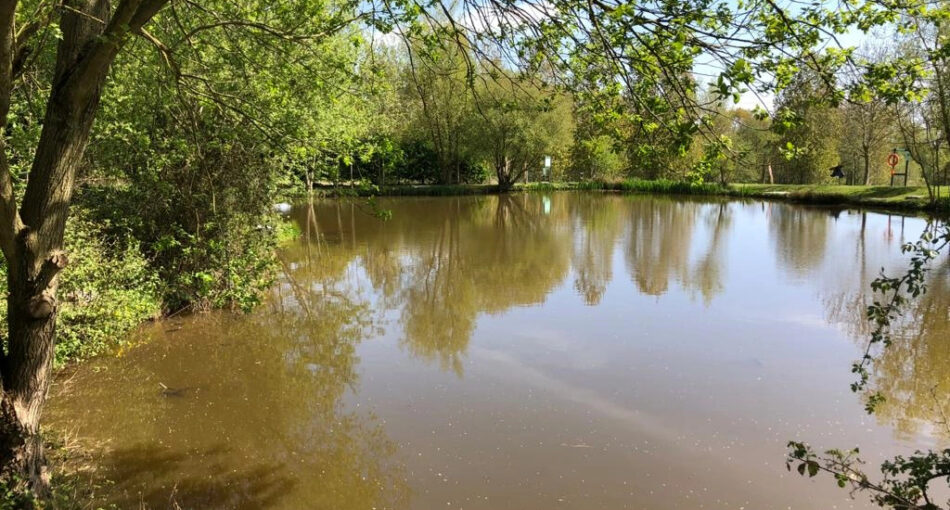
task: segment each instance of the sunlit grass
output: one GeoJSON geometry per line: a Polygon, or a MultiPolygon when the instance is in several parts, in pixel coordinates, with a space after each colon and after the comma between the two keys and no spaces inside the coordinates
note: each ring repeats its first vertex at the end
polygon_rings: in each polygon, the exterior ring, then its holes
{"type": "Polygon", "coordinates": [[[940,186],[935,193],[939,198],[934,206],[931,206],[927,188],[915,186],[907,187],[893,186],[802,185],[735,184],[730,186],[729,195],[756,198],[782,198],[802,202],[829,204],[837,204],[894,207],[912,209],[927,209],[950,210],[950,186],[940,186]]]}

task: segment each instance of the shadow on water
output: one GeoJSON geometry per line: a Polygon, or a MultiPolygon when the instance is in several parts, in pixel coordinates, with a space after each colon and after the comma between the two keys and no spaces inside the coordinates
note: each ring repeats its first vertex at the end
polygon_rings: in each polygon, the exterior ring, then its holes
{"type": "Polygon", "coordinates": [[[305,508],[341,510],[400,507],[408,496],[402,465],[394,457],[396,448],[374,416],[348,407],[344,399],[358,387],[356,346],[376,330],[372,311],[358,297],[335,286],[342,275],[298,267],[294,274],[295,285],[285,284],[283,296],[251,316],[208,314],[183,320],[181,329],[168,330],[158,323],[142,332],[150,339],[116,359],[105,358],[85,364],[56,385],[50,421],[77,438],[80,445],[94,452],[101,477],[114,485],[94,498],[98,504],[114,504],[121,508],[240,508],[305,508]],[[165,388],[186,390],[166,397],[165,388]]]}
{"type": "Polygon", "coordinates": [[[110,451],[100,459],[100,466],[114,485],[110,502],[121,508],[145,508],[153,510],[176,510],[181,508],[208,509],[257,509],[274,507],[292,490],[298,481],[291,477],[278,465],[236,466],[231,463],[232,459],[224,454],[226,448],[220,447],[188,452],[170,450],[148,443],[110,451]],[[194,458],[200,458],[205,469],[203,476],[182,476],[194,458]]]}

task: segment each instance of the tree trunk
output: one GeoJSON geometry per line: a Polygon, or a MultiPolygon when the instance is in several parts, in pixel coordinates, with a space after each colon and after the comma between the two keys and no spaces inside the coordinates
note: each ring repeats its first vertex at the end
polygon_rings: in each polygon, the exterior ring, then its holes
{"type": "Polygon", "coordinates": [[[49,104],[43,132],[36,154],[21,215],[25,226],[16,239],[16,256],[8,274],[8,348],[2,366],[3,395],[2,414],[3,440],[0,444],[0,458],[7,474],[24,484],[39,497],[47,496],[49,487],[39,430],[39,422],[49,386],[53,360],[56,323],[56,273],[66,265],[66,258],[61,253],[66,218],[77,168],[87,143],[94,113],[98,103],[100,82],[95,94],[78,105],[61,100],[60,94],[54,93],[49,104]]]}
{"type": "Polygon", "coordinates": [[[870,185],[870,181],[871,177],[870,172],[870,155],[868,150],[865,150],[863,156],[864,169],[863,182],[865,186],[870,185]]]}
{"type": "MultiPolygon", "coordinates": [[[[43,499],[49,492],[49,478],[45,465],[39,424],[50,383],[55,343],[57,274],[68,262],[62,250],[65,225],[77,170],[84,153],[109,67],[131,32],[139,30],[168,0],[121,0],[110,19],[111,5],[105,0],[77,0],[70,3],[71,9],[64,10],[60,24],[62,35],[57,52],[55,69],[41,135],[33,160],[20,212],[4,209],[2,227],[13,226],[2,238],[8,267],[8,334],[6,351],[0,360],[0,480],[19,495],[29,494],[43,499]]],[[[4,203],[14,203],[4,186],[4,203]]],[[[0,91],[8,97],[9,89],[0,91]]]]}
{"type": "Polygon", "coordinates": [[[496,173],[499,189],[503,191],[510,190],[513,186],[515,180],[512,175],[510,158],[506,157],[502,157],[502,163],[500,164],[496,163],[496,173]]]}
{"type": "Polygon", "coordinates": [[[498,171],[500,172],[496,172],[498,182],[498,186],[500,190],[504,191],[511,190],[513,183],[510,179],[510,177],[507,173],[498,171]]]}
{"type": "MultiPolygon", "coordinates": [[[[54,344],[56,321],[55,307],[36,310],[32,285],[22,278],[22,270],[14,272],[12,268],[8,280],[10,287],[8,302],[9,349],[3,368],[3,393],[0,405],[0,461],[3,467],[3,476],[9,485],[21,493],[27,489],[40,499],[49,496],[49,477],[46,467],[39,425],[49,384],[54,354],[54,344]],[[47,309],[50,315],[42,316],[47,309]]],[[[45,293],[51,299],[55,299],[55,291],[45,293]]]]}

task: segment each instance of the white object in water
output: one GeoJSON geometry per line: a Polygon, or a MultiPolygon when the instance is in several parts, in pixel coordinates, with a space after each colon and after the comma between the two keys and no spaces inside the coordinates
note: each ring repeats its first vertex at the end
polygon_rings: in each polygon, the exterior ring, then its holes
{"type": "Polygon", "coordinates": [[[291,204],[282,202],[280,203],[274,204],[274,210],[281,214],[289,214],[292,208],[291,204]]]}

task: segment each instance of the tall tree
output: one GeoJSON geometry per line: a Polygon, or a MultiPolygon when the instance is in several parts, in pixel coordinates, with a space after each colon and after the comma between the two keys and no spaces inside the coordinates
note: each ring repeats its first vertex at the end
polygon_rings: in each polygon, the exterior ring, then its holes
{"type": "MultiPolygon", "coordinates": [[[[77,171],[86,146],[108,71],[118,53],[134,33],[147,36],[144,27],[168,0],[123,0],[113,9],[106,0],[77,0],[60,10],[61,33],[41,137],[36,149],[22,201],[18,208],[7,160],[5,136],[0,137],[0,243],[8,268],[8,329],[7,348],[0,362],[2,393],[0,397],[0,467],[8,480],[21,480],[41,495],[47,490],[48,482],[39,433],[39,422],[50,381],[55,333],[57,275],[66,266],[68,258],[62,249],[65,224],[77,171]]],[[[0,7],[0,119],[6,119],[9,112],[14,83],[19,74],[24,56],[30,49],[30,36],[39,28],[45,4],[37,6],[36,18],[19,19],[16,1],[4,1],[0,7]]]]}
{"type": "MultiPolygon", "coordinates": [[[[870,185],[875,176],[874,168],[883,169],[886,155],[890,152],[898,138],[896,112],[891,100],[869,92],[852,95],[849,101],[842,105],[840,111],[842,132],[839,150],[849,184],[870,185]]],[[[886,49],[866,46],[860,50],[868,61],[880,63],[886,62],[890,57],[886,49]]],[[[848,76],[848,80],[859,80],[858,76],[848,76]]]]}
{"type": "Polygon", "coordinates": [[[479,133],[473,139],[481,155],[495,171],[498,185],[506,190],[534,169],[540,168],[546,155],[561,160],[569,147],[573,131],[570,101],[568,97],[545,91],[528,82],[505,76],[489,80],[477,88],[479,113],[474,122],[473,133],[479,133]]]}
{"type": "Polygon", "coordinates": [[[473,114],[473,98],[467,85],[469,69],[467,63],[471,56],[467,47],[453,44],[451,40],[443,37],[437,26],[432,29],[438,43],[408,43],[408,67],[405,80],[406,84],[405,97],[418,104],[414,114],[415,127],[426,136],[437,158],[439,172],[438,179],[441,184],[460,183],[467,157],[466,132],[466,122],[473,114]]]}
{"type": "Polygon", "coordinates": [[[777,100],[779,115],[782,121],[774,122],[772,127],[780,137],[779,146],[785,156],[777,169],[784,183],[808,184],[822,182],[830,172],[830,168],[838,163],[837,148],[841,125],[840,115],[838,109],[824,103],[822,99],[832,93],[816,74],[807,70],[797,74],[788,87],[783,90],[777,100]]]}
{"type": "Polygon", "coordinates": [[[939,198],[939,182],[948,178],[940,162],[940,157],[944,147],[950,146],[950,58],[947,47],[947,39],[950,34],[950,25],[943,16],[927,12],[908,17],[908,22],[912,27],[900,42],[902,51],[918,60],[920,66],[928,71],[924,83],[928,91],[925,97],[918,100],[899,102],[897,109],[897,119],[900,136],[911,157],[921,168],[921,175],[927,188],[929,197],[932,203],[939,198]]]}
{"type": "Polygon", "coordinates": [[[769,169],[776,154],[777,135],[769,127],[769,122],[765,119],[761,119],[748,110],[740,109],[733,112],[738,126],[735,134],[736,150],[740,156],[738,166],[740,170],[744,172],[741,179],[751,182],[757,181],[764,183],[769,182],[769,169]]]}
{"type": "Polygon", "coordinates": [[[853,101],[841,106],[842,134],[840,141],[840,152],[846,162],[850,164],[848,170],[850,175],[849,184],[870,185],[874,176],[873,167],[882,168],[884,160],[894,141],[896,121],[894,108],[878,98],[868,98],[863,101],[853,101]]]}

